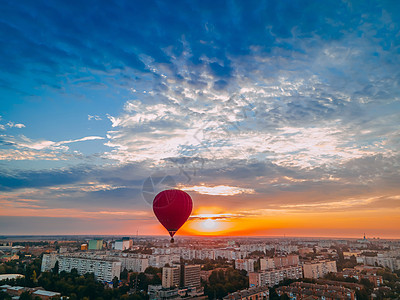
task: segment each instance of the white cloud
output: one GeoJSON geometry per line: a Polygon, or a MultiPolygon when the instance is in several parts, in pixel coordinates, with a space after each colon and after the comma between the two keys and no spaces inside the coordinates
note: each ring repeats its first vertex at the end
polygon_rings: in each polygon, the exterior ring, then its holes
{"type": "Polygon", "coordinates": [[[77,184],[52,187],[47,188],[52,191],[56,191],[61,193],[66,192],[89,192],[104,191],[108,191],[117,189],[122,188],[126,188],[126,186],[121,186],[119,185],[117,186],[109,184],[103,184],[98,182],[92,181],[88,182],[84,182],[77,184]]]}
{"type": "Polygon", "coordinates": [[[10,121],[10,123],[9,121],[6,125],[11,128],[15,127],[16,128],[23,128],[26,126],[23,124],[19,123],[15,123],[10,121]]]}
{"type": "Polygon", "coordinates": [[[54,143],[57,145],[67,144],[72,143],[86,141],[97,140],[101,140],[105,139],[103,137],[95,136],[90,136],[79,139],[73,140],[68,140],[54,143]]]}
{"type": "Polygon", "coordinates": [[[216,186],[208,186],[203,185],[199,186],[179,186],[180,189],[187,191],[193,191],[197,192],[201,194],[212,195],[227,196],[231,196],[241,194],[253,194],[255,193],[254,189],[242,188],[241,187],[229,186],[222,185],[216,186]]]}
{"type": "Polygon", "coordinates": [[[88,115],[88,120],[95,120],[98,121],[103,119],[99,116],[97,115],[88,115]]]}
{"type": "MultiPolygon", "coordinates": [[[[6,125],[0,124],[0,130],[6,130],[6,127],[11,128],[25,128],[26,126],[24,124],[20,123],[15,123],[10,121],[5,124],[6,125]]],[[[0,119],[1,121],[1,117],[0,119]]]]}
{"type": "MultiPolygon", "coordinates": [[[[103,137],[93,136],[84,137],[80,139],[55,142],[47,140],[33,140],[23,135],[17,137],[6,135],[1,135],[0,137],[5,144],[8,144],[15,149],[1,149],[0,154],[0,159],[3,160],[65,160],[69,158],[65,155],[69,148],[66,144],[87,141],[104,139],[103,137]]],[[[71,154],[76,156],[77,152],[71,154]]]]}
{"type": "MultiPolygon", "coordinates": [[[[215,62],[214,58],[202,57],[203,64],[194,65],[190,62],[191,52],[189,45],[184,41],[185,53],[177,57],[168,49],[163,49],[170,57],[173,65],[158,64],[150,57],[141,57],[146,67],[157,74],[157,80],[144,82],[142,87],[139,83],[134,90],[137,100],[126,102],[123,114],[109,117],[113,130],[108,132],[106,145],[112,148],[105,156],[121,162],[145,161],[157,164],[170,157],[194,156],[212,160],[246,160],[267,161],[286,167],[314,168],[320,166],[332,167],[350,160],[378,154],[391,155],[398,153],[398,133],[396,117],[390,109],[383,111],[382,106],[398,100],[395,92],[392,97],[388,92],[397,86],[395,79],[386,77],[388,67],[394,74],[395,66],[380,65],[380,59],[374,59],[372,55],[377,49],[372,37],[365,38],[347,34],[341,40],[323,41],[315,37],[296,41],[299,51],[289,51],[279,47],[273,48],[267,55],[261,48],[253,47],[251,53],[245,56],[229,56],[233,76],[226,78],[226,85],[221,89],[215,89],[215,82],[222,79],[213,75],[207,66],[208,62],[215,62]]],[[[281,40],[282,44],[293,44],[293,39],[281,40]]],[[[379,52],[383,57],[389,53],[379,52]]]]}

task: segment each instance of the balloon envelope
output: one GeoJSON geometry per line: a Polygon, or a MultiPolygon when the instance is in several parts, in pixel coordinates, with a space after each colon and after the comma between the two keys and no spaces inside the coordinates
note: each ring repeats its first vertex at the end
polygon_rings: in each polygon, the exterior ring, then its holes
{"type": "Polygon", "coordinates": [[[191,197],[186,192],[179,190],[174,189],[170,190],[165,190],[156,195],[153,202],[153,210],[156,216],[159,221],[168,231],[172,238],[176,232],[186,221],[190,215],[192,210],[193,203],[191,197]]]}

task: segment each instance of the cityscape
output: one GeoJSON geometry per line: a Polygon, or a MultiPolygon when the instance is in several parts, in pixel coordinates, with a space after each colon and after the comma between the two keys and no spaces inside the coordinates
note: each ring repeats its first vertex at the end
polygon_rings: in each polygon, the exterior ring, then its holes
{"type": "Polygon", "coordinates": [[[29,299],[112,300],[204,299],[217,300],[333,300],[339,299],[362,300],[400,299],[400,0],[389,0],[1,0],[0,5],[0,300],[29,299]]]}
{"type": "Polygon", "coordinates": [[[131,237],[112,236],[96,237],[70,236],[52,237],[3,237],[0,241],[1,260],[0,273],[16,272],[0,275],[2,300],[17,297],[21,299],[92,299],[398,299],[400,295],[400,240],[369,239],[364,236],[358,239],[287,238],[203,237],[179,237],[175,243],[170,243],[169,239],[162,236],[154,237],[137,236],[131,237]]]}

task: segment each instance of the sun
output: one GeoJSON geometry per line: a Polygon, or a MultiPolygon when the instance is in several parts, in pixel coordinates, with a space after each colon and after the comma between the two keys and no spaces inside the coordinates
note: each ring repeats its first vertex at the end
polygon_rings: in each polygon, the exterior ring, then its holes
{"type": "Polygon", "coordinates": [[[202,220],[199,225],[200,225],[201,228],[207,231],[214,231],[218,229],[219,225],[217,220],[213,219],[204,219],[206,220],[202,220]]]}
{"type": "Polygon", "coordinates": [[[184,229],[186,234],[197,235],[204,235],[208,236],[219,235],[224,235],[228,233],[232,228],[234,224],[232,222],[230,213],[225,213],[223,209],[218,207],[200,207],[191,215],[191,219],[186,224],[184,229]]]}
{"type": "Polygon", "coordinates": [[[201,235],[211,235],[218,234],[225,230],[227,226],[226,221],[217,219],[212,216],[191,221],[190,228],[193,233],[201,235]]]}

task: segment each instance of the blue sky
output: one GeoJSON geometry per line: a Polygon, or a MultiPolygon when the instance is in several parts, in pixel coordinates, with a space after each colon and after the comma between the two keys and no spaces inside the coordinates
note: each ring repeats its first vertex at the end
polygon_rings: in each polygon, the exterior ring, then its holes
{"type": "MultiPolygon", "coordinates": [[[[135,233],[138,227],[145,233],[157,232],[151,208],[141,195],[146,178],[172,176],[175,186],[190,191],[197,207],[217,207],[219,213],[232,213],[233,218],[294,216],[306,218],[312,210],[321,218],[350,213],[342,232],[357,235],[370,230],[370,234],[392,236],[399,228],[389,222],[398,221],[400,192],[399,187],[400,59],[400,2],[394,1],[276,1],[1,1],[0,13],[0,234],[49,233],[135,233]],[[371,224],[371,215],[387,220],[375,229],[371,224]]],[[[285,231],[301,235],[314,231],[323,234],[332,234],[329,226],[325,230],[304,222],[304,232],[292,228],[272,231],[265,230],[262,234],[280,234],[285,231]]]]}

